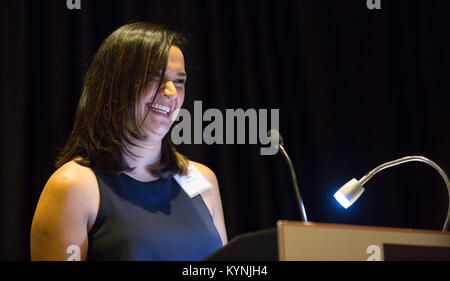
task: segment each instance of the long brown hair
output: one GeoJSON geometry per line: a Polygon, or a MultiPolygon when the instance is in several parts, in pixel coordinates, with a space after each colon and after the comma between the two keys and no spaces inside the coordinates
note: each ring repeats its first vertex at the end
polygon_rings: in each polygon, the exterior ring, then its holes
{"type": "MultiPolygon", "coordinates": [[[[116,174],[134,169],[128,165],[123,157],[124,153],[134,157],[125,147],[123,141],[134,146],[133,139],[143,140],[147,137],[140,131],[140,122],[136,107],[139,102],[142,91],[151,81],[163,81],[170,46],[176,46],[182,49],[185,44],[185,40],[180,34],[168,30],[161,26],[143,22],[138,22],[125,25],[119,28],[106,38],[93,58],[85,77],[81,96],[76,113],[74,126],[70,136],[57,158],[55,165],[58,168],[77,157],[81,157],[76,163],[105,173],[116,174]]],[[[185,173],[187,168],[187,159],[176,151],[170,139],[170,132],[162,139],[161,158],[158,166],[150,169],[154,175],[163,178],[168,178],[177,173],[185,173]]]]}

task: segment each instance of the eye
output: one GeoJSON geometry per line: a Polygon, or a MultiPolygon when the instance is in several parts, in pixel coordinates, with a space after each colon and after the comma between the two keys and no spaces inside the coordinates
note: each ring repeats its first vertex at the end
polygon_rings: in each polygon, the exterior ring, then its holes
{"type": "Polygon", "coordinates": [[[186,79],[176,79],[172,82],[175,84],[179,84],[184,85],[186,83],[186,79]]]}

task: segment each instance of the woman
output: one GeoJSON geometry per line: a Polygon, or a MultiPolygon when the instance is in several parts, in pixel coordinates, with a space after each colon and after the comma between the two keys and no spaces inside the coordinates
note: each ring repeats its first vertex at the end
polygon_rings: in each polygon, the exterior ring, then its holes
{"type": "Polygon", "coordinates": [[[139,22],[120,27],[105,40],[94,57],[86,75],[72,133],[56,162],[56,170],[45,185],[36,209],[31,229],[31,260],[200,260],[227,243],[222,207],[217,180],[213,172],[204,165],[190,161],[176,151],[171,144],[169,130],[184,99],[186,75],[182,50],[183,40],[179,34],[167,30],[160,26],[139,22]],[[200,194],[191,198],[174,179],[175,175],[182,177],[188,173],[188,169],[200,172],[198,176],[207,180],[212,187],[200,194]]]}

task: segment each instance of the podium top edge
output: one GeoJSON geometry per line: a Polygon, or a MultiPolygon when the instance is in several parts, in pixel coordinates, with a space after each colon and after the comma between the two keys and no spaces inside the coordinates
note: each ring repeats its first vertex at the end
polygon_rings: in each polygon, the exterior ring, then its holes
{"type": "Polygon", "coordinates": [[[306,223],[302,221],[282,220],[277,220],[277,229],[283,228],[287,226],[308,227],[322,228],[347,229],[363,230],[374,231],[394,232],[413,233],[433,234],[444,235],[450,235],[450,231],[442,231],[434,230],[418,229],[404,228],[388,227],[372,226],[358,225],[344,224],[316,222],[308,222],[306,223]]]}

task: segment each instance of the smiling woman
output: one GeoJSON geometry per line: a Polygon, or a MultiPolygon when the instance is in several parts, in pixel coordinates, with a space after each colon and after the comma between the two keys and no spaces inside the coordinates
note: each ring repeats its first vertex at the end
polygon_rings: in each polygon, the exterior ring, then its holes
{"type": "Polygon", "coordinates": [[[56,170],[46,183],[34,215],[31,232],[31,259],[39,260],[200,260],[227,243],[222,207],[217,179],[212,171],[204,165],[189,160],[175,150],[171,142],[169,134],[174,118],[184,102],[186,75],[182,49],[184,41],[180,35],[153,24],[139,22],[120,27],[105,40],[94,57],[86,76],[72,132],[56,163],[56,170]],[[197,182],[207,182],[208,188],[203,184],[197,188],[203,192],[195,192],[196,186],[183,186],[183,176],[200,178],[197,182]],[[68,247],[79,249],[75,257],[68,247]]]}
{"type": "MultiPolygon", "coordinates": [[[[116,173],[132,169],[123,157],[124,153],[130,155],[129,147],[134,145],[138,141],[144,141],[149,137],[145,133],[146,127],[142,125],[150,111],[148,104],[152,104],[154,99],[159,99],[155,92],[163,86],[162,90],[164,94],[173,96],[173,82],[169,79],[179,78],[173,73],[175,69],[184,68],[184,59],[180,48],[184,47],[184,40],[179,34],[167,31],[156,26],[145,23],[134,23],[120,28],[111,34],[103,43],[93,59],[87,73],[83,87],[83,91],[76,115],[74,127],[71,135],[60,155],[56,164],[58,168],[78,155],[83,158],[76,163],[106,172],[116,173]],[[168,61],[169,53],[173,54],[168,61]]],[[[153,172],[160,176],[169,177],[178,172],[186,171],[186,160],[175,152],[168,136],[163,139],[162,145],[164,152],[157,168],[153,172]]],[[[184,85],[178,84],[178,107],[182,104],[184,97],[184,85]]]]}

